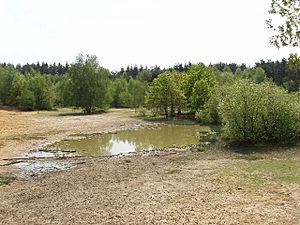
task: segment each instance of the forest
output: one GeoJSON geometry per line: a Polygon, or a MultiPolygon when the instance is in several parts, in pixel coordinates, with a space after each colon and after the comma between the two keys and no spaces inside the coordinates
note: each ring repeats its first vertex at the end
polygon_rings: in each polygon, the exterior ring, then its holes
{"type": "Polygon", "coordinates": [[[233,142],[264,142],[289,140],[299,135],[296,121],[300,120],[298,106],[298,93],[300,82],[300,71],[298,67],[293,67],[293,60],[298,55],[291,55],[289,59],[283,59],[279,61],[262,60],[256,63],[254,67],[243,65],[220,63],[206,66],[202,63],[195,64],[189,63],[175,65],[169,68],[134,66],[129,66],[118,71],[110,71],[100,65],[96,55],[78,55],[74,63],[70,65],[40,63],[15,66],[11,64],[2,63],[0,67],[0,105],[12,107],[22,110],[50,110],[57,107],[68,107],[81,108],[87,114],[105,111],[110,108],[134,108],[140,115],[144,115],[148,109],[153,116],[162,115],[167,118],[185,115],[192,117],[202,123],[218,123],[224,126],[224,137],[233,142]]]}

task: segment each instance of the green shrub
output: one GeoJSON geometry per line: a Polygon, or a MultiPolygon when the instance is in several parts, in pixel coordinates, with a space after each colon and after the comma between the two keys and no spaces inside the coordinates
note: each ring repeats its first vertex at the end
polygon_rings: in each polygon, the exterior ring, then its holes
{"type": "Polygon", "coordinates": [[[207,109],[209,108],[205,108],[201,109],[197,111],[196,111],[195,115],[195,119],[200,123],[207,124],[212,123],[209,110],[207,109]]]}
{"type": "Polygon", "coordinates": [[[7,185],[14,181],[16,179],[13,177],[4,177],[0,176],[0,185],[7,185]]]}
{"type": "Polygon", "coordinates": [[[208,123],[218,124],[220,123],[220,119],[218,109],[218,99],[216,94],[213,94],[213,95],[205,104],[203,108],[204,109],[200,109],[195,113],[195,117],[198,122],[207,124],[208,123]]]}
{"type": "Polygon", "coordinates": [[[54,95],[53,91],[50,87],[50,85],[47,81],[46,77],[40,74],[36,74],[30,79],[29,84],[29,90],[34,94],[35,102],[35,108],[39,110],[48,110],[52,109],[53,103],[53,95],[54,95]]]}
{"type": "Polygon", "coordinates": [[[33,92],[28,90],[24,90],[21,95],[19,101],[19,108],[26,111],[34,110],[35,106],[35,97],[33,92]]]}
{"type": "Polygon", "coordinates": [[[145,117],[147,113],[147,109],[143,107],[139,107],[136,111],[136,113],[139,115],[137,116],[145,117]]]}
{"type": "Polygon", "coordinates": [[[285,142],[290,141],[299,135],[300,115],[300,108],[296,96],[289,94],[281,88],[270,82],[260,84],[256,84],[245,80],[240,80],[228,86],[223,86],[222,94],[218,95],[219,100],[218,109],[221,119],[223,127],[223,134],[226,140],[230,142],[247,143],[285,142]]]}

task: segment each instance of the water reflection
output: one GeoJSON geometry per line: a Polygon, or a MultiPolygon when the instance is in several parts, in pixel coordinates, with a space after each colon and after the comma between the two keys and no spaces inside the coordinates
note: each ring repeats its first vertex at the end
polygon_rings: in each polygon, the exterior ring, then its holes
{"type": "Polygon", "coordinates": [[[128,131],[122,131],[116,134],[107,134],[96,136],[92,136],[79,140],[69,140],[58,143],[55,147],[64,150],[74,150],[84,156],[96,156],[113,155],[121,153],[127,153],[132,152],[172,146],[179,146],[198,143],[199,139],[197,133],[203,131],[208,131],[210,127],[206,127],[195,125],[165,125],[152,129],[148,129],[128,131]]]}

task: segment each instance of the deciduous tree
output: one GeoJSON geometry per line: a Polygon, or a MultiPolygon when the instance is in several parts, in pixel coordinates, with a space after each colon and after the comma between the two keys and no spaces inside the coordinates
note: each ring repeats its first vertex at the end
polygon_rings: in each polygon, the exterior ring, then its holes
{"type": "Polygon", "coordinates": [[[270,42],[277,47],[288,46],[300,46],[300,0],[271,0],[271,8],[269,12],[275,18],[267,20],[268,27],[274,30],[275,35],[271,37],[270,42]],[[275,19],[275,23],[274,20],[275,19]]]}
{"type": "Polygon", "coordinates": [[[172,72],[168,71],[161,74],[156,78],[155,78],[153,82],[150,86],[146,98],[146,103],[148,108],[157,110],[159,112],[165,115],[166,118],[174,116],[175,110],[180,108],[185,98],[183,90],[177,84],[176,78],[177,72],[172,72]]]}
{"type": "Polygon", "coordinates": [[[110,102],[110,96],[108,91],[109,81],[109,71],[100,66],[96,56],[88,55],[85,58],[83,55],[79,55],[76,60],[76,62],[71,65],[69,74],[70,74],[71,85],[74,101],[75,106],[83,108],[85,113],[91,113],[97,109],[105,109],[109,106],[110,102]]]}
{"type": "Polygon", "coordinates": [[[205,103],[209,98],[217,82],[216,77],[216,72],[214,68],[208,67],[201,63],[197,64],[195,64],[191,66],[187,73],[187,81],[185,87],[185,96],[187,97],[189,106],[192,112],[196,112],[198,109],[203,107],[205,103]]]}

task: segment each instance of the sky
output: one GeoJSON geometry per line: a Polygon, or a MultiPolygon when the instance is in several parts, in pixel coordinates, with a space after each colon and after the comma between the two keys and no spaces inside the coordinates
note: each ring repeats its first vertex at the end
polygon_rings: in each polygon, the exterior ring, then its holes
{"type": "Polygon", "coordinates": [[[74,62],[78,53],[96,55],[101,65],[111,70],[117,70],[128,65],[160,66],[167,67],[179,63],[193,62],[192,63],[202,62],[206,64],[222,62],[229,63],[245,63],[249,66],[262,59],[280,60],[284,57],[288,59],[289,53],[299,53],[299,48],[293,48],[289,47],[278,49],[269,44],[269,39],[272,33],[267,27],[265,20],[269,18],[268,12],[271,0],[212,0],[208,1],[202,0],[0,0],[0,62],[7,62],[18,64],[41,62],[56,63],[74,62]]]}

